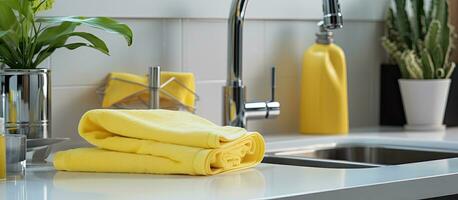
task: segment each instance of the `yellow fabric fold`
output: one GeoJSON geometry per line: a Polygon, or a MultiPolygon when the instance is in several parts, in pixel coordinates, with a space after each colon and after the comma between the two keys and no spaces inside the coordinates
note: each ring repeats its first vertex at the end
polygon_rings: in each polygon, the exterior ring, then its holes
{"type": "Polygon", "coordinates": [[[107,172],[144,173],[167,174],[211,175],[229,171],[253,167],[262,161],[265,146],[263,138],[258,132],[248,132],[244,129],[235,127],[224,127],[218,126],[209,121],[195,115],[185,112],[162,110],[94,110],[86,113],[82,118],[79,125],[79,132],[81,136],[97,148],[82,148],[59,152],[54,156],[54,165],[56,169],[67,171],[107,172]]]}
{"type": "MultiPolygon", "coordinates": [[[[114,105],[114,104],[122,102],[127,103],[134,101],[139,97],[145,102],[148,102],[149,95],[148,94],[148,90],[143,86],[148,85],[148,76],[141,76],[133,74],[114,72],[110,73],[106,87],[102,105],[103,108],[108,108],[114,105]]],[[[186,106],[194,107],[195,101],[195,95],[175,82],[171,82],[163,88],[163,90],[174,97],[186,106]]],[[[161,85],[173,77],[192,91],[195,91],[195,79],[193,73],[169,72],[161,72],[161,85]]],[[[161,96],[161,104],[165,106],[173,105],[173,100],[162,93],[161,96]]]]}

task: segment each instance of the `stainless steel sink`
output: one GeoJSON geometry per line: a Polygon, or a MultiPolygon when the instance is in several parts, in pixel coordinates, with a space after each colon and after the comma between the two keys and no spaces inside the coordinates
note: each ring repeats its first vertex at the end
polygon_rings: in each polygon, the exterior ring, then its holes
{"type": "Polygon", "coordinates": [[[329,168],[368,168],[421,162],[444,159],[454,158],[458,158],[458,150],[447,150],[436,148],[417,147],[396,145],[373,144],[355,143],[331,143],[329,144],[318,144],[297,148],[273,151],[267,153],[263,162],[266,163],[302,166],[329,168]]]}

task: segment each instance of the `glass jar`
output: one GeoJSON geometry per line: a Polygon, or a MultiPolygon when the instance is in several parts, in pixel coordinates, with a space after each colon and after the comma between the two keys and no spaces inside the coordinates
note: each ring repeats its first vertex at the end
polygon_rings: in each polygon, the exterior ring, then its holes
{"type": "Polygon", "coordinates": [[[20,179],[25,176],[26,162],[26,136],[18,134],[5,134],[6,154],[6,173],[7,179],[20,179]]]}

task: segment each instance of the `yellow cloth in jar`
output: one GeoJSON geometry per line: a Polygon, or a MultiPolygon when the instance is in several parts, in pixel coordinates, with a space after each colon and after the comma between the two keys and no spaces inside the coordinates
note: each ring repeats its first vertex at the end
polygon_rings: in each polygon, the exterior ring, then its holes
{"type": "MultiPolygon", "coordinates": [[[[103,100],[102,107],[107,109],[117,103],[123,102],[128,103],[136,99],[130,98],[137,95],[145,102],[148,102],[149,96],[149,90],[144,86],[148,86],[148,76],[142,76],[126,73],[112,72],[109,76],[103,100]]],[[[189,107],[194,107],[196,96],[191,92],[175,82],[172,82],[161,89],[171,95],[183,104],[189,107]]],[[[195,91],[195,79],[193,73],[169,72],[161,72],[161,84],[174,77],[174,78],[192,91],[195,91]]],[[[166,107],[173,104],[172,100],[168,96],[161,93],[161,105],[166,107]]]]}

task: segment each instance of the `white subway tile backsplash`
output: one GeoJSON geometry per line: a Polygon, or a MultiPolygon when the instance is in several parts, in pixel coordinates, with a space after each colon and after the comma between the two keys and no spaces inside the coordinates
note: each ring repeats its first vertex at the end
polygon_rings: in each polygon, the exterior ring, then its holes
{"type": "Polygon", "coordinates": [[[265,21],[256,21],[250,20],[245,23],[244,30],[243,57],[243,78],[247,87],[247,97],[248,101],[255,101],[260,100],[264,101],[271,97],[269,95],[270,87],[270,71],[269,69],[273,66],[266,63],[265,56],[267,50],[265,48],[265,21]]]}
{"type": "MultiPolygon", "coordinates": [[[[258,131],[264,134],[273,133],[277,133],[296,132],[298,125],[298,109],[299,93],[298,78],[291,77],[287,78],[280,78],[277,82],[277,99],[281,104],[281,113],[279,117],[275,119],[263,120],[252,120],[248,121],[248,129],[254,131],[258,131]]],[[[267,86],[262,88],[266,88],[260,90],[267,90],[267,86]]]]}
{"type": "MultiPolygon", "coordinates": [[[[63,1],[56,1],[52,10],[43,13],[47,16],[66,16],[71,15],[120,17],[131,18],[169,18],[216,19],[227,19],[230,8],[231,1],[205,0],[137,0],[133,1],[117,0],[98,0],[95,2],[92,0],[79,0],[77,1],[65,0],[63,1]]],[[[263,0],[259,1],[251,1],[248,9],[247,16],[248,19],[265,19],[298,20],[317,20],[322,18],[322,13],[320,8],[322,5],[321,1],[287,0],[263,0]]],[[[385,6],[391,1],[387,0],[343,0],[341,4],[342,9],[345,19],[371,21],[382,21],[384,16],[385,6]]]]}
{"type": "Polygon", "coordinates": [[[348,77],[350,120],[350,125],[354,127],[367,126],[374,126],[378,124],[379,110],[380,66],[384,59],[384,51],[381,46],[380,39],[383,33],[383,23],[350,22],[346,24],[344,29],[336,32],[335,37],[336,43],[342,47],[345,51],[347,59],[348,77]]]}
{"type": "MultiPolygon", "coordinates": [[[[121,21],[128,24],[132,29],[134,33],[134,42],[132,46],[128,48],[127,44],[121,36],[97,30],[91,29],[91,32],[99,36],[105,40],[111,52],[111,56],[107,56],[95,50],[91,49],[83,48],[72,51],[64,50],[59,50],[52,56],[53,82],[54,86],[91,85],[98,84],[109,72],[116,71],[144,74],[148,71],[146,67],[160,63],[161,52],[162,48],[162,24],[160,20],[135,19],[126,19],[121,21]]],[[[89,30],[87,27],[81,30],[89,30]]]]}
{"type": "Polygon", "coordinates": [[[272,63],[278,67],[278,75],[281,77],[297,77],[300,71],[300,67],[302,66],[302,57],[305,50],[315,42],[315,34],[317,30],[316,22],[306,21],[271,21],[266,24],[266,36],[265,49],[267,50],[266,59],[268,63],[272,63]]]}
{"type": "Polygon", "coordinates": [[[183,41],[183,32],[182,30],[183,26],[182,19],[164,19],[162,22],[163,29],[162,34],[162,39],[161,62],[157,63],[164,67],[164,70],[173,71],[183,71],[183,53],[182,49],[183,41]]]}
{"type": "Polygon", "coordinates": [[[92,109],[99,108],[101,104],[99,99],[96,93],[96,86],[83,86],[81,87],[53,87],[52,94],[52,136],[58,138],[71,138],[73,143],[81,143],[83,140],[79,137],[78,132],[78,124],[81,117],[85,112],[92,109]]]}
{"type": "MultiPolygon", "coordinates": [[[[227,70],[227,20],[213,19],[122,19],[122,21],[130,25],[134,32],[134,46],[127,48],[123,39],[116,35],[96,32],[104,38],[112,51],[112,56],[108,57],[93,50],[59,51],[52,57],[53,77],[53,132],[55,137],[71,137],[77,142],[82,142],[77,133],[77,124],[84,111],[100,107],[100,102],[95,94],[95,89],[110,71],[120,71],[141,74],[147,73],[147,66],[159,64],[169,71],[186,71],[195,73],[197,80],[197,92],[201,98],[197,105],[197,114],[222,125],[222,99],[227,70]]],[[[300,76],[303,52],[315,41],[316,21],[248,20],[245,25],[244,46],[244,80],[247,87],[247,100],[268,100],[270,96],[270,68],[275,65],[277,69],[277,99],[282,103],[281,116],[277,119],[269,120],[249,121],[249,129],[258,131],[262,133],[293,132],[297,131],[300,84],[300,76]]],[[[345,24],[344,30],[336,32],[336,42],[345,49],[347,55],[348,69],[350,116],[352,126],[376,126],[378,117],[379,65],[385,56],[379,44],[379,38],[383,31],[383,25],[378,22],[366,22],[350,21],[345,24]]]]}
{"type": "MultiPolygon", "coordinates": [[[[264,44],[265,56],[265,62],[267,66],[276,66],[277,70],[277,93],[276,98],[281,104],[281,115],[276,119],[270,120],[248,121],[248,128],[251,130],[257,130],[263,133],[290,132],[297,131],[298,124],[299,92],[300,74],[302,63],[302,56],[305,49],[313,43],[315,38],[314,34],[316,29],[314,27],[316,23],[312,22],[290,21],[267,21],[265,25],[265,40],[264,44]]],[[[270,97],[270,72],[267,67],[267,71],[262,72],[258,72],[259,77],[258,81],[251,81],[255,76],[249,76],[247,84],[248,94],[253,93],[258,99],[265,100],[270,97]]],[[[254,70],[251,74],[257,74],[254,70]]]]}
{"type": "Polygon", "coordinates": [[[223,111],[223,88],[225,84],[225,81],[199,81],[196,85],[196,92],[200,97],[200,101],[198,101],[196,107],[197,107],[196,114],[205,118],[217,124],[222,124],[223,120],[222,109],[223,111]]]}
{"type": "Polygon", "coordinates": [[[227,55],[227,24],[225,20],[184,20],[183,23],[183,69],[186,71],[195,73],[197,80],[222,80],[226,79],[227,69],[226,71],[227,55]]]}

